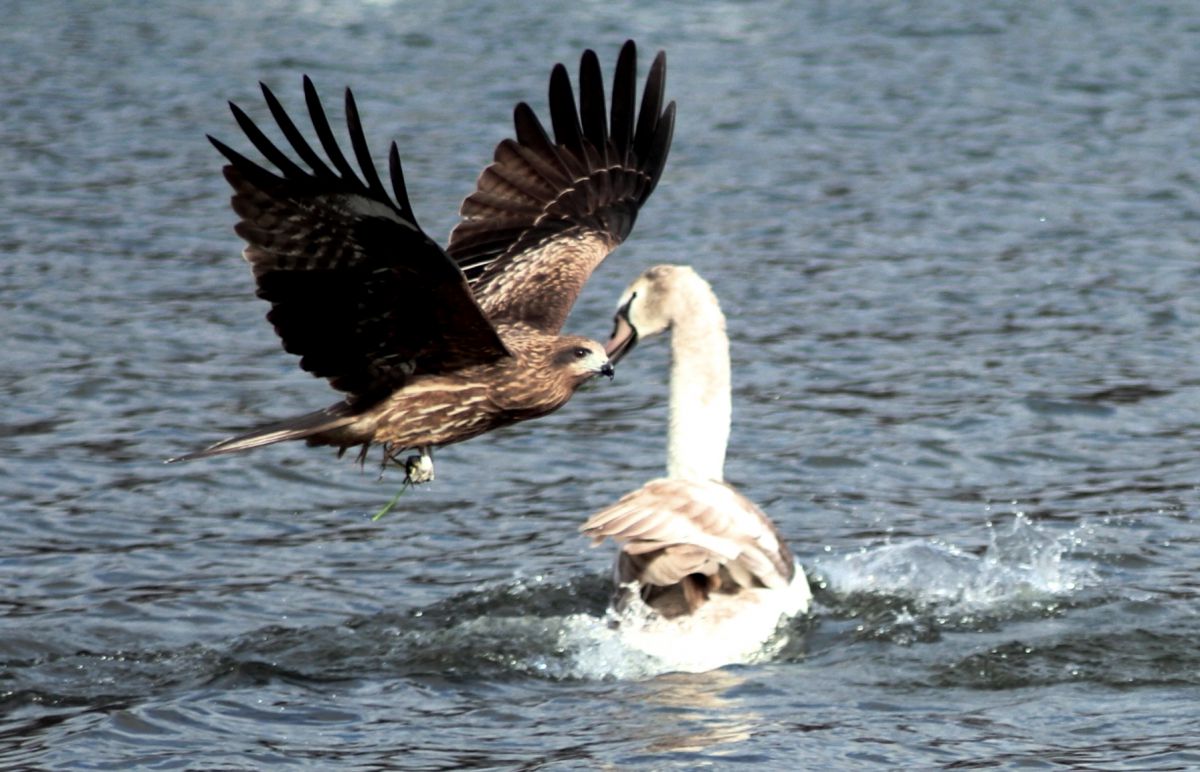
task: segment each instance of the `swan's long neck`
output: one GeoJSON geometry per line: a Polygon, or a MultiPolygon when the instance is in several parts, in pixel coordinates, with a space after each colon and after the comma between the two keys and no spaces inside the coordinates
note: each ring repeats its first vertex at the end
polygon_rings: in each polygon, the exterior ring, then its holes
{"type": "Polygon", "coordinates": [[[695,281],[682,282],[675,288],[680,294],[680,302],[671,320],[672,354],[668,448],[668,476],[721,481],[731,421],[731,392],[729,348],[724,317],[714,294],[706,282],[695,276],[695,281]]]}

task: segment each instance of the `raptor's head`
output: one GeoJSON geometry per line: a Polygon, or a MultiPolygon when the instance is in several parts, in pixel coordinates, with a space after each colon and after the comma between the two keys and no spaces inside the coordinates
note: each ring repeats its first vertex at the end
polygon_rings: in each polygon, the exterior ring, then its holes
{"type": "Polygon", "coordinates": [[[560,340],[552,360],[554,367],[579,384],[598,375],[603,375],[610,378],[614,375],[613,365],[605,351],[604,346],[597,342],[580,336],[563,336],[560,340]]]}

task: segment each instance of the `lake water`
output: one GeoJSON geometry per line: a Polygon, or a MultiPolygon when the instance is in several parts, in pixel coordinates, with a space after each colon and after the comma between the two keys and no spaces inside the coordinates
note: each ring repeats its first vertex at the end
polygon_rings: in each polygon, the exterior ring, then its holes
{"type": "Polygon", "coordinates": [[[1200,767],[1200,495],[1200,6],[1181,3],[605,2],[548,10],[502,2],[86,3],[6,3],[0,42],[0,277],[0,765],[7,769],[262,768],[460,769],[988,767],[1179,769],[1200,767]],[[298,444],[170,467],[161,460],[266,420],[328,405],[333,394],[281,351],[253,294],[209,132],[245,149],[224,102],[232,98],[263,119],[259,79],[295,108],[307,72],[335,106],[341,86],[353,85],[376,156],[397,139],[421,224],[443,237],[521,98],[543,111],[549,66],[595,46],[608,73],[625,37],[669,54],[669,94],[680,104],[675,145],[663,179],[629,241],[596,272],[567,327],[603,339],[620,289],[655,262],[688,262],[713,283],[730,321],[736,387],[728,477],[772,515],[815,581],[816,604],[771,662],[693,675],[662,673],[623,650],[602,628],[610,550],[592,549],[575,531],[586,516],[662,470],[667,346],[648,343],[555,415],[439,452],[436,482],[407,494],[387,518],[369,520],[401,481],[298,444]]]}

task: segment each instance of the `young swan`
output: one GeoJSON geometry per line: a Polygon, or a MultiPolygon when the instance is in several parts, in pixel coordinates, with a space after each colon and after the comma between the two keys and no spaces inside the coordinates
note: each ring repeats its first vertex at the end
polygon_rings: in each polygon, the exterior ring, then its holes
{"type": "Polygon", "coordinates": [[[581,530],[598,544],[609,536],[621,546],[613,569],[616,586],[609,614],[630,644],[686,670],[701,671],[763,656],[763,645],[773,638],[781,619],[806,612],[812,599],[806,577],[769,518],[755,505],[723,481],[723,469],[731,418],[730,361],[724,317],[711,287],[690,266],[660,265],[646,271],[623,293],[606,353],[614,363],[642,339],[671,329],[672,352],[667,477],[652,480],[591,517],[581,530]]]}

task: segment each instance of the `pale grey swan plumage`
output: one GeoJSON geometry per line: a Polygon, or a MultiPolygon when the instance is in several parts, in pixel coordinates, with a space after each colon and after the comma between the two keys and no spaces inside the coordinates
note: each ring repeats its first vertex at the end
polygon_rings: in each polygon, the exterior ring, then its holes
{"type": "Polygon", "coordinates": [[[610,537],[620,546],[614,569],[615,590],[609,614],[627,641],[637,648],[676,663],[680,669],[703,670],[757,658],[783,618],[807,612],[812,596],[804,573],[766,514],[722,479],[732,413],[729,347],[724,317],[710,285],[688,266],[662,265],[647,270],[627,288],[620,301],[613,335],[605,349],[615,362],[640,339],[671,330],[670,411],[666,476],[652,480],[588,519],[581,530],[597,544],[610,537]]]}

